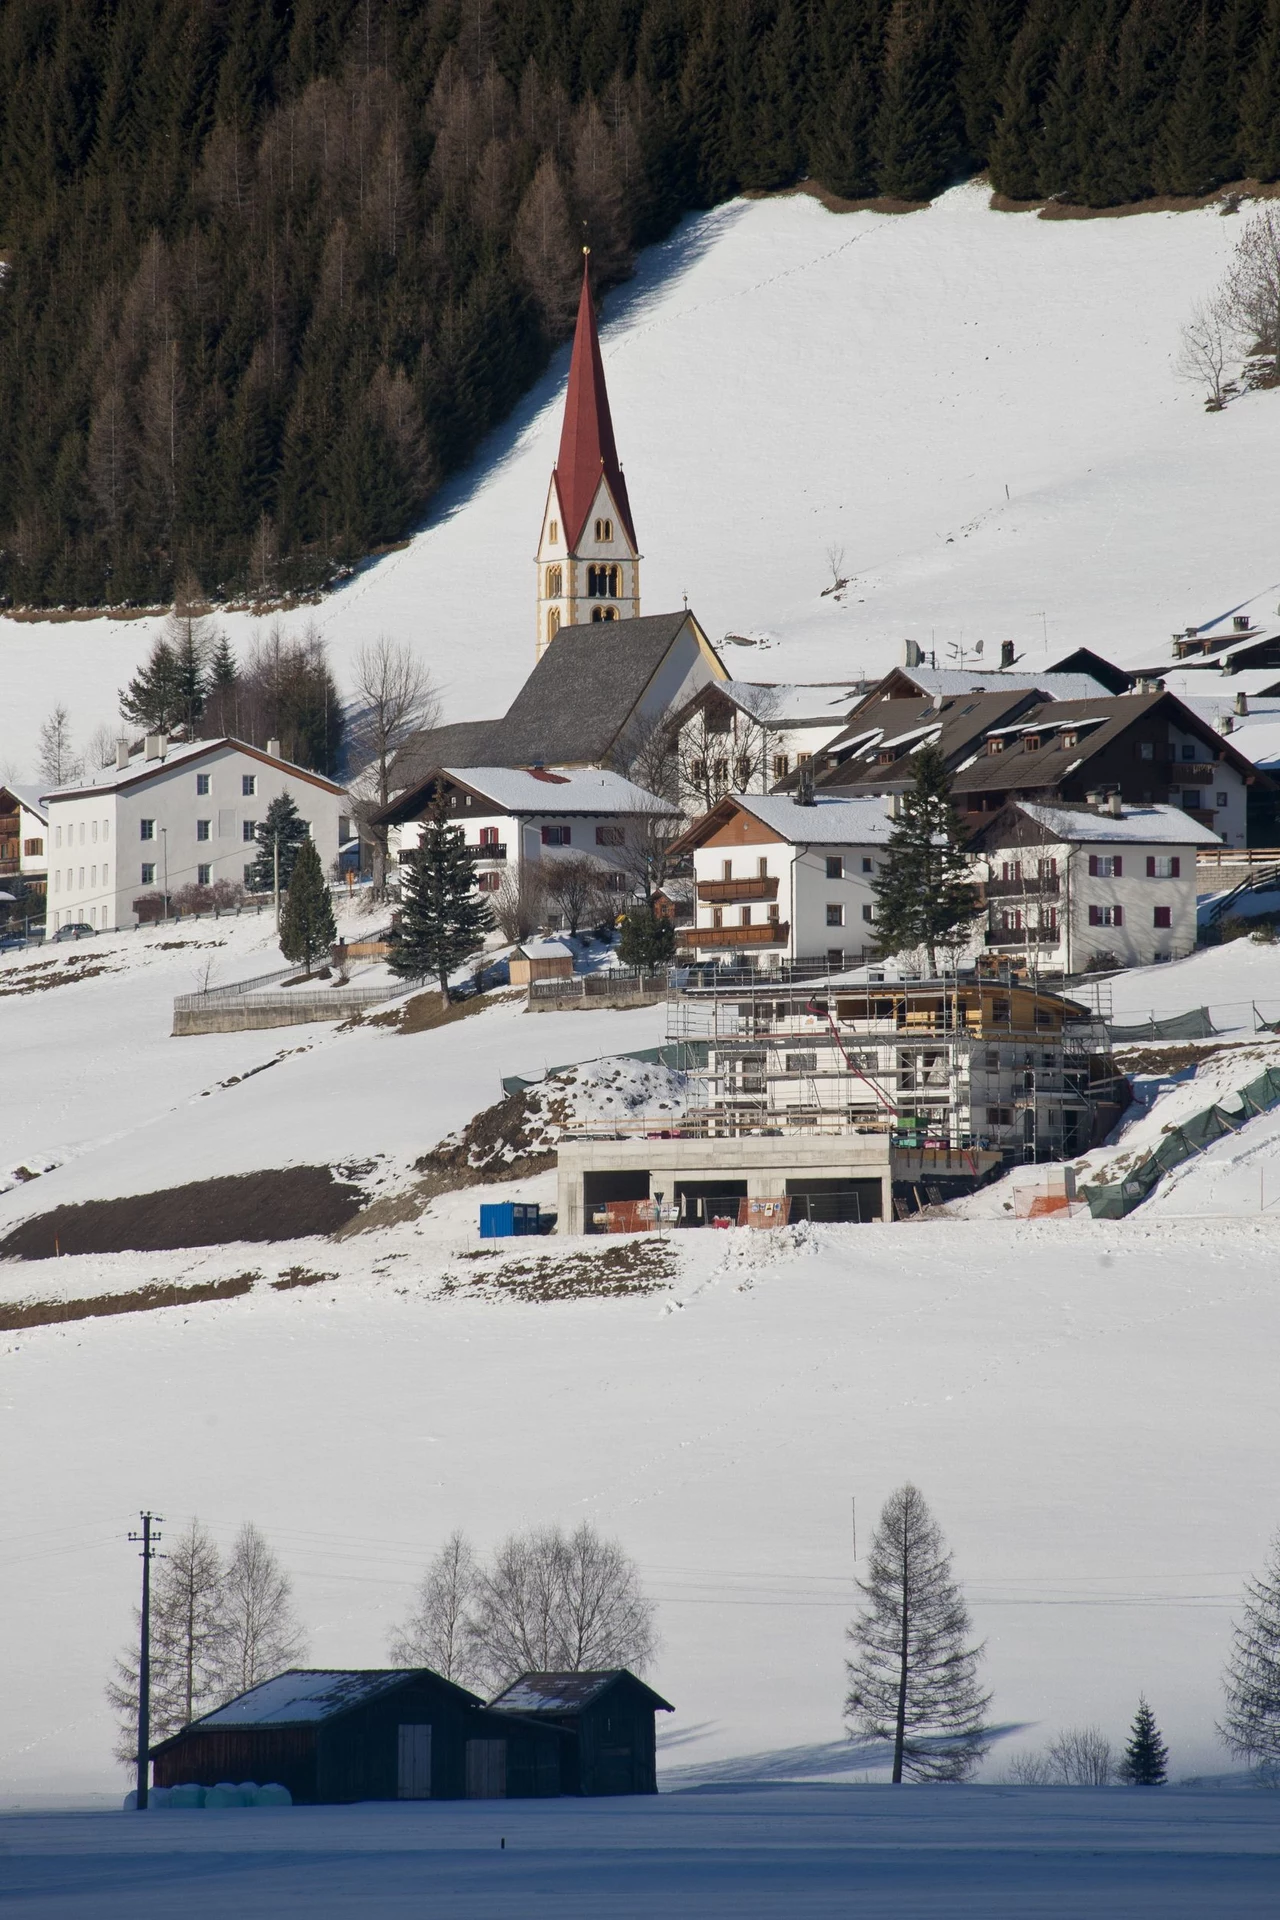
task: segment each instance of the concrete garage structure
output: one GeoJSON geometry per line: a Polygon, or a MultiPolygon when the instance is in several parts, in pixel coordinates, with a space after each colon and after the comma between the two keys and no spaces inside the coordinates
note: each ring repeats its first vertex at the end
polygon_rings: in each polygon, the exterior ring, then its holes
{"type": "Polygon", "coordinates": [[[572,1234],[595,1231],[593,1214],[610,1203],[663,1198],[663,1205],[676,1205],[687,1225],[704,1219],[708,1200],[818,1197],[828,1204],[821,1210],[830,1217],[832,1200],[845,1200],[836,1217],[867,1220],[892,1218],[893,1167],[889,1132],[883,1130],[832,1135],[806,1134],[692,1138],[563,1138],[560,1144],[558,1174],[558,1232],[572,1234]]]}

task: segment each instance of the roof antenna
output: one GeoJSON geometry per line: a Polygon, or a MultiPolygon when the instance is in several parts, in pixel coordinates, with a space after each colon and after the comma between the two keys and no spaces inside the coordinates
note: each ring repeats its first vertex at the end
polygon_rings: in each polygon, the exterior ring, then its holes
{"type": "Polygon", "coordinates": [[[688,599],[687,590],[682,595],[684,609],[687,613],[689,604],[688,599]]]}

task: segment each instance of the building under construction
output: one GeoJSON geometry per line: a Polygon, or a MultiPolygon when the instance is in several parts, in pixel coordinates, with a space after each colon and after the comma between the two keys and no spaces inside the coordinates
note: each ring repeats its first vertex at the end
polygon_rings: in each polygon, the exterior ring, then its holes
{"type": "Polygon", "coordinates": [[[656,1135],[646,1123],[591,1125],[561,1141],[559,1215],[563,1232],[615,1226],[629,1207],[637,1225],[656,1218],[689,1225],[738,1216],[751,1222],[801,1216],[854,1220],[890,1217],[966,1191],[1013,1164],[1070,1158],[1105,1137],[1125,1105],[1125,1084],[1115,1071],[1104,1023],[1085,1005],[1035,987],[970,976],[897,982],[868,971],[849,978],[807,980],[746,975],[733,984],[687,985],[669,998],[667,1060],[697,1076],[705,1096],[656,1135]]]}

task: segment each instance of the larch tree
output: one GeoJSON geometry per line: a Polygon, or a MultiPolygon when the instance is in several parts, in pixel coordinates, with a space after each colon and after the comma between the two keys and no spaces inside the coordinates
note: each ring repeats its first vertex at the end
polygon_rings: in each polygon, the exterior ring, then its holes
{"type": "MultiPolygon", "coordinates": [[[[385,807],[391,797],[391,769],[397,754],[417,733],[438,724],[439,699],[426,666],[410,648],[384,634],[361,646],[355,657],[352,684],[354,714],[349,726],[349,752],[361,770],[351,789],[370,815],[385,807]]],[[[374,850],[374,897],[386,898],[387,827],[369,824],[374,850]]]]}
{"type": "Polygon", "coordinates": [[[1280,1767],[1280,1535],[1275,1536],[1263,1575],[1246,1581],[1243,1615],[1234,1630],[1232,1648],[1224,1677],[1225,1711],[1218,1732],[1233,1753],[1267,1769],[1280,1767]]]}
{"type": "Polygon", "coordinates": [[[441,784],[430,807],[419,842],[401,869],[401,915],[393,933],[393,945],[387,964],[400,978],[436,978],[444,1004],[448,1003],[450,974],[475,956],[494,923],[490,907],[475,889],[474,863],[466,848],[463,830],[449,819],[447,796],[441,784]]]}
{"type": "Polygon", "coordinates": [[[470,1609],[476,1591],[477,1565],[473,1549],[463,1532],[455,1529],[432,1560],[416,1592],[412,1609],[403,1623],[392,1631],[388,1649],[393,1665],[407,1667],[426,1667],[465,1687],[476,1678],[470,1609]]]}
{"type": "Polygon", "coordinates": [[[913,755],[914,785],[900,796],[898,815],[891,830],[880,877],[875,882],[877,944],[884,957],[922,946],[927,951],[930,973],[936,973],[938,948],[952,946],[966,933],[978,913],[978,891],[968,876],[963,830],[951,798],[951,777],[944,757],[934,745],[925,745],[913,755]]]}
{"type": "Polygon", "coordinates": [[[68,709],[59,702],[40,726],[37,764],[40,780],[51,788],[72,783],[82,777],[84,769],[82,759],[74,750],[68,709]]]}
{"type": "Polygon", "coordinates": [[[329,890],[314,841],[308,837],[302,843],[294,866],[281,916],[280,948],[285,958],[304,967],[309,978],[314,961],[327,952],[336,936],[336,924],[329,890]]]}
{"type": "MultiPolygon", "coordinates": [[[[150,1722],[153,1739],[165,1739],[218,1703],[227,1637],[223,1616],[223,1565],[213,1537],[195,1518],[182,1533],[170,1541],[157,1566],[151,1606],[150,1722]]],[[[106,1697],[119,1716],[116,1756],[126,1767],[136,1765],[138,1709],[138,1647],[136,1629],[129,1649],[117,1659],[106,1697]]]]}
{"type": "Polygon", "coordinates": [[[619,1543],[605,1539],[585,1521],[569,1536],[557,1527],[536,1528],[503,1540],[490,1562],[478,1569],[470,1613],[470,1636],[473,1670],[494,1691],[528,1671],[581,1671],[625,1666],[643,1672],[657,1647],[653,1604],[644,1592],[638,1569],[619,1543]]]}
{"type": "Polygon", "coordinates": [[[1119,1763],[1118,1776],[1125,1783],[1140,1786],[1163,1785],[1167,1779],[1168,1750],[1160,1734],[1152,1710],[1144,1695],[1140,1697],[1129,1740],[1119,1763]]]}
{"type": "Polygon", "coordinates": [[[219,1609],[223,1637],[219,1648],[218,1673],[220,1698],[224,1701],[299,1663],[305,1657],[306,1639],[294,1611],[291,1583],[261,1532],[248,1522],[239,1531],[224,1571],[219,1609]]]}
{"type": "Polygon", "coordinates": [[[985,1717],[991,1698],[978,1684],[977,1669],[984,1648],[968,1644],[971,1623],[943,1538],[920,1491],[908,1482],[887,1500],[872,1540],[867,1580],[857,1583],[867,1604],[847,1633],[854,1652],[848,1662],[847,1716],[862,1737],[892,1743],[892,1781],[953,1781],[966,1779],[989,1745],[985,1717]]]}

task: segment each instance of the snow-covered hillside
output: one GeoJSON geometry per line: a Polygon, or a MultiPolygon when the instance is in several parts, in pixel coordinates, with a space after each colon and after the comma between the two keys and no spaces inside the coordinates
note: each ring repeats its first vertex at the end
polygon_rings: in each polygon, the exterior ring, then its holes
{"type": "MultiPolygon", "coordinates": [[[[1013,639],[1031,666],[1085,643],[1139,665],[1177,629],[1251,600],[1262,617],[1273,614],[1280,568],[1269,503],[1280,484],[1280,395],[1254,393],[1214,416],[1172,374],[1179,328],[1192,304],[1217,283],[1242,222],[1213,210],[1069,221],[993,213],[974,184],[913,215],[829,214],[807,196],[728,205],[684,224],[606,304],[603,340],[615,420],[643,553],[643,606],[657,612],[689,601],[717,643],[728,632],[769,642],[726,653],[740,677],[834,679],[890,664],[907,635],[938,652],[1013,639]],[[831,549],[852,583],[840,600],[821,591],[832,582],[831,549]]],[[[558,431],[567,352],[440,501],[432,526],[320,605],[285,617],[290,627],[319,622],[341,678],[360,641],[385,630],[414,643],[433,666],[454,719],[502,710],[534,663],[533,553],[558,431]]],[[[113,714],[116,692],[148,647],[154,623],[101,620],[0,624],[6,695],[0,773],[30,769],[39,718],[61,698],[80,737],[113,714]]],[[[255,621],[235,615],[226,622],[239,649],[250,643],[255,621]]]]}

